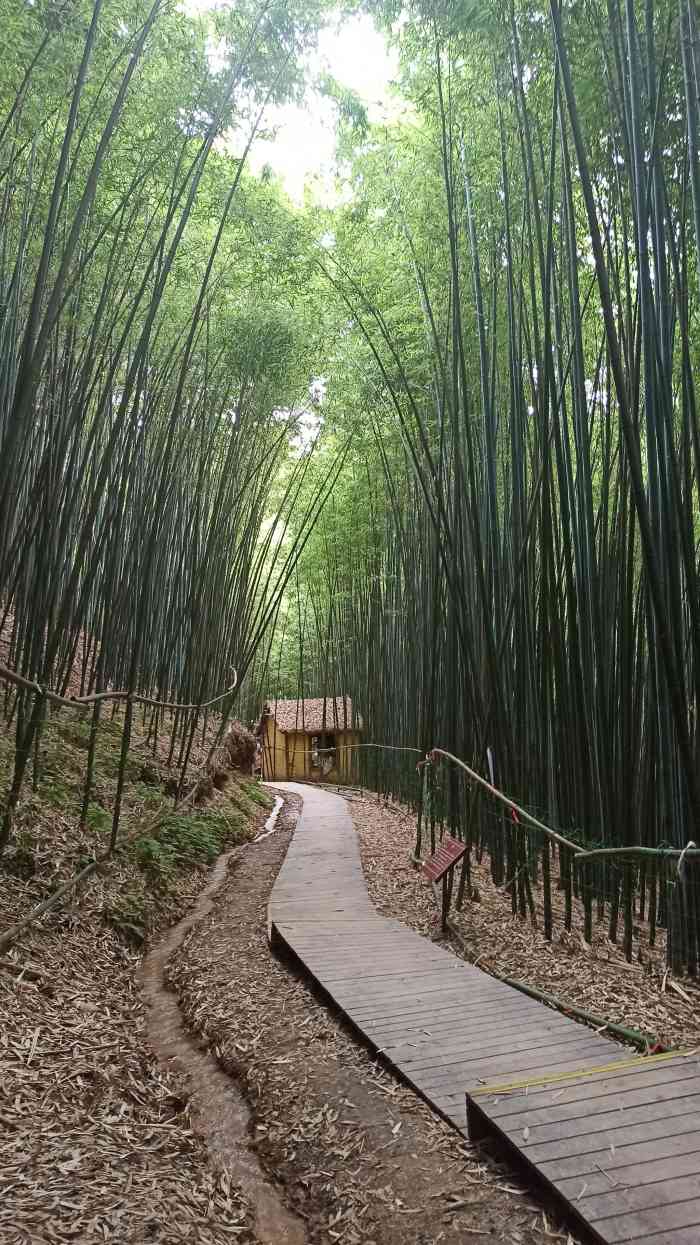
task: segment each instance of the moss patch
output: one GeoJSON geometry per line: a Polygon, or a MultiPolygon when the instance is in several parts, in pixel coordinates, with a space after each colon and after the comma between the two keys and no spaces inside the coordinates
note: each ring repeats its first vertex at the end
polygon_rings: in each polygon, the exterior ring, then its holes
{"type": "Polygon", "coordinates": [[[252,803],[258,806],[270,809],[274,806],[274,799],[268,790],[255,781],[242,780],[240,783],[240,789],[252,803]]]}
{"type": "MultiPolygon", "coordinates": [[[[138,946],[148,932],[181,909],[183,893],[222,851],[254,835],[261,821],[261,809],[273,801],[258,785],[232,771],[224,788],[199,805],[188,799],[174,807],[175,771],[168,770],[169,738],[147,742],[135,722],[127,765],[116,854],[100,874],[103,920],[133,946],[138,946]]],[[[80,824],[91,721],[66,711],[48,716],[35,757],[31,759],[15,818],[12,842],[0,861],[0,876],[29,882],[29,898],[33,903],[90,860],[104,856],[110,839],[121,749],[121,721],[107,716],[100,723],[95,754],[94,781],[83,828],[80,824]]],[[[0,793],[9,787],[14,763],[14,730],[0,733],[0,793]]]]}

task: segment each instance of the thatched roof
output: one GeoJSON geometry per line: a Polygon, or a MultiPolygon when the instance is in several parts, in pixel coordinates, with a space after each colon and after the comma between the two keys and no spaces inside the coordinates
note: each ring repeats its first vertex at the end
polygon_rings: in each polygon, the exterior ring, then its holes
{"type": "Polygon", "coordinates": [[[359,729],[361,725],[359,718],[354,719],[350,696],[307,698],[302,700],[290,699],[269,700],[264,707],[264,713],[274,718],[279,730],[283,732],[300,732],[310,734],[359,729]]]}

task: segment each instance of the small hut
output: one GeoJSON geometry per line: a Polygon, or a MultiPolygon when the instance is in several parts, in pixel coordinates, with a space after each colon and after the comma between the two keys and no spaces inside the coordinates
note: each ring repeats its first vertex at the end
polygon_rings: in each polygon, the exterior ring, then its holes
{"type": "Polygon", "coordinates": [[[349,781],[354,771],[354,747],[360,740],[361,724],[347,696],[298,699],[277,699],[267,701],[263,708],[258,731],[262,747],[262,770],[265,780],[294,780],[332,782],[349,781]]]}

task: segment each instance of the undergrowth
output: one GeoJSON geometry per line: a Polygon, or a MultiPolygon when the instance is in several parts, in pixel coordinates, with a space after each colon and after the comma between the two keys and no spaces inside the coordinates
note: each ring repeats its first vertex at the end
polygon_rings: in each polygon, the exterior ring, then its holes
{"type": "MultiPolygon", "coordinates": [[[[272,807],[272,796],[248,777],[232,772],[207,803],[199,805],[186,801],[176,808],[173,797],[173,775],[162,759],[168,751],[165,739],[153,749],[135,728],[127,764],[117,851],[109,863],[100,868],[100,901],[103,920],[130,944],[138,947],[149,930],[162,923],[182,905],[183,889],[197,884],[196,873],[207,868],[222,851],[248,839],[257,831],[262,809],[272,807]]],[[[90,730],[90,721],[60,713],[49,717],[16,814],[13,846],[0,859],[0,873],[26,883],[28,904],[38,901],[82,866],[104,855],[109,843],[121,743],[121,724],[118,717],[101,722],[96,748],[92,797],[81,829],[82,792],[90,730]]],[[[0,791],[8,788],[15,743],[11,733],[0,733],[0,791]]]]}
{"type": "Polygon", "coordinates": [[[139,865],[160,883],[165,882],[181,864],[194,865],[211,863],[229,843],[243,837],[248,822],[241,814],[227,814],[210,811],[185,814],[173,813],[165,817],[159,827],[157,837],[150,835],[140,837],[133,844],[133,854],[139,865]]]}

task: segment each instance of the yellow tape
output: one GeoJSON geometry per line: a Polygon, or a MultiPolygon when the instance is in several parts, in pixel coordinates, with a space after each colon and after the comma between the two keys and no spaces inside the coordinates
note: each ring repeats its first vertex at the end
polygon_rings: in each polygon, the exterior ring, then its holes
{"type": "Polygon", "coordinates": [[[686,1057],[697,1053],[697,1048],[665,1052],[651,1056],[640,1055],[630,1059],[608,1064],[582,1068],[573,1071],[554,1073],[529,1079],[477,1087],[468,1091],[470,1098],[488,1094],[502,1094],[519,1089],[544,1086],[566,1080],[574,1080],[607,1072],[615,1073],[621,1070],[642,1066],[647,1067],[679,1057],[686,1057]]]}

